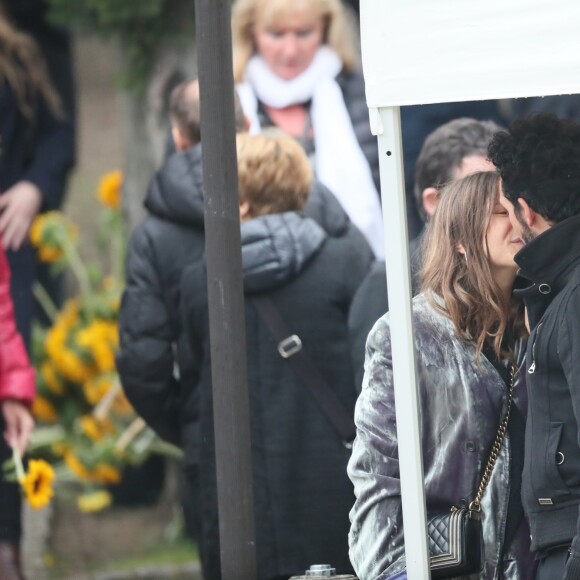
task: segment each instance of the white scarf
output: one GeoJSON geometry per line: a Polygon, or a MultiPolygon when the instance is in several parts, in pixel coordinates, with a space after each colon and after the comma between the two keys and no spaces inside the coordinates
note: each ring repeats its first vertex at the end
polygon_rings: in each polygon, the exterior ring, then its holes
{"type": "Polygon", "coordinates": [[[258,99],[268,107],[282,108],[312,100],[310,112],[314,134],[315,154],[315,171],[318,179],[333,192],[352,221],[365,236],[377,258],[384,259],[384,243],[381,208],[369,165],[358,143],[340,88],[335,79],[343,66],[337,54],[326,46],[321,46],[318,50],[310,66],[298,76],[287,81],[274,74],[258,54],[251,58],[245,72],[245,82],[237,87],[243,109],[250,122],[250,133],[255,134],[261,130],[258,114],[258,99]]]}

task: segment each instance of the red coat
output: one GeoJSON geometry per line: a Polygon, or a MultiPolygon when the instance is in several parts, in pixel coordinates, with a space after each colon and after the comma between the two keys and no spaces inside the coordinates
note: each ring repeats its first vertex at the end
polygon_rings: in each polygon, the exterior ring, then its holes
{"type": "Polygon", "coordinates": [[[30,364],[28,356],[21,337],[16,328],[14,314],[13,302],[10,292],[10,271],[4,250],[0,243],[0,400],[13,399],[20,401],[30,406],[35,396],[35,375],[34,370],[30,364]]]}

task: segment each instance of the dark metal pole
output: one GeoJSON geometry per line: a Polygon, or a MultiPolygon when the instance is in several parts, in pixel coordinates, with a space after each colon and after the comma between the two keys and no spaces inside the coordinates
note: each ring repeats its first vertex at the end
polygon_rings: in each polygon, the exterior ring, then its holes
{"type": "Polygon", "coordinates": [[[247,382],[244,302],[242,279],[239,208],[235,138],[234,97],[230,19],[230,0],[195,0],[201,114],[202,152],[205,200],[205,227],[213,392],[217,481],[222,576],[223,580],[256,580],[256,575],[249,406],[247,382]]]}

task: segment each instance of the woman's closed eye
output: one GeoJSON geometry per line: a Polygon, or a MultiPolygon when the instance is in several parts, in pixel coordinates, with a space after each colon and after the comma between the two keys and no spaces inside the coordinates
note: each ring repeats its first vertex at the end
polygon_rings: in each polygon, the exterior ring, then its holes
{"type": "Polygon", "coordinates": [[[296,30],[295,32],[297,37],[301,38],[305,38],[309,36],[314,33],[314,28],[310,27],[309,28],[305,28],[296,30]]]}
{"type": "Polygon", "coordinates": [[[284,36],[285,32],[283,29],[273,28],[267,28],[267,33],[271,36],[276,38],[280,38],[284,36]]]}

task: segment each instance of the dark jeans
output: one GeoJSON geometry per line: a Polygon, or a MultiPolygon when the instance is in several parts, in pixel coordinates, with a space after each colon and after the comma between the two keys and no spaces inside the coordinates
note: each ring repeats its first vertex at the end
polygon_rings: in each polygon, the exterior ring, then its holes
{"type": "Polygon", "coordinates": [[[536,574],[536,580],[553,580],[563,578],[569,553],[569,547],[567,544],[566,546],[556,547],[545,552],[539,559],[538,568],[536,574]]]}
{"type": "Polygon", "coordinates": [[[3,418],[0,415],[0,470],[0,503],[0,542],[12,542],[19,543],[21,534],[21,494],[17,483],[4,481],[1,476],[3,472],[2,467],[4,462],[12,457],[12,452],[5,440],[3,435],[5,427],[3,418]]]}

